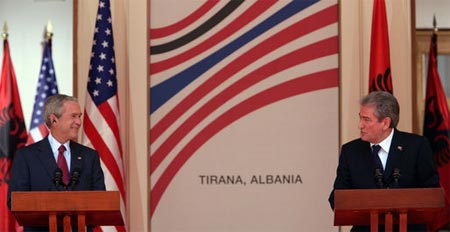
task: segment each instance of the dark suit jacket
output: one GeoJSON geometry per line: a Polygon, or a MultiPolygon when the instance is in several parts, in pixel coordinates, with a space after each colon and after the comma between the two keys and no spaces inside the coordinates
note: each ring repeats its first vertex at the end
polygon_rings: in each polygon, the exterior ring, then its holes
{"type": "MultiPolygon", "coordinates": [[[[385,170],[383,174],[383,180],[385,187],[392,187],[394,181],[392,175],[394,169],[399,168],[401,176],[398,180],[398,188],[410,188],[439,187],[439,177],[429,144],[426,138],[418,135],[394,130],[393,136],[385,170]]],[[[331,207],[334,208],[334,189],[372,189],[377,188],[377,183],[374,177],[374,162],[371,153],[370,143],[363,141],[360,139],[356,139],[342,146],[336,178],[334,184],[334,188],[330,195],[329,200],[331,207]]],[[[356,231],[365,231],[363,230],[353,230],[356,231]]]]}
{"type": "MultiPolygon", "coordinates": [[[[34,144],[22,148],[17,151],[13,159],[8,192],[8,207],[11,208],[11,192],[16,191],[56,191],[58,190],[53,181],[54,175],[57,165],[47,136],[46,138],[34,144]]],[[[83,190],[105,190],[104,175],[100,165],[100,161],[98,152],[88,147],[82,145],[70,140],[71,159],[70,164],[71,170],[78,168],[80,171],[79,183],[72,188],[72,191],[83,190]]]]}

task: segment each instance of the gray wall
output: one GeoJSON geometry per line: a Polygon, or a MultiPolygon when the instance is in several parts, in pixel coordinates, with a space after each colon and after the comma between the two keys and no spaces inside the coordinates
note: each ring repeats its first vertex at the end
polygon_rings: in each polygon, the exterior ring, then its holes
{"type": "Polygon", "coordinates": [[[450,29],[450,14],[447,12],[450,12],[450,0],[416,0],[416,28],[424,29],[425,28],[433,28],[433,15],[437,16],[436,17],[437,23],[438,28],[443,28],[450,29]]]}
{"type": "MultiPolygon", "coordinates": [[[[53,23],[53,59],[55,68],[59,91],[61,93],[73,95],[73,44],[72,40],[73,32],[73,0],[0,0],[0,29],[2,32],[5,20],[8,26],[10,52],[16,75],[27,129],[29,128],[34,102],[42,57],[42,46],[44,30],[49,20],[53,23]]],[[[0,46],[0,54],[3,58],[3,42],[0,46]]]]}

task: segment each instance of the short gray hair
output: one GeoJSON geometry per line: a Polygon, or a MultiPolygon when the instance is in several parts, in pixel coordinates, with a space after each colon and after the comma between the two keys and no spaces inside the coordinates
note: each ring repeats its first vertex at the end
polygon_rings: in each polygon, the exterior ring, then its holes
{"type": "Polygon", "coordinates": [[[53,114],[58,118],[62,115],[64,108],[64,103],[67,101],[73,101],[78,103],[78,102],[77,98],[70,96],[62,94],[56,94],[58,95],[53,95],[47,98],[44,104],[44,119],[46,124],[50,129],[51,122],[50,115],[53,114]]]}
{"type": "Polygon", "coordinates": [[[361,100],[360,104],[363,106],[375,106],[375,115],[379,121],[387,117],[391,119],[390,128],[394,128],[398,125],[399,119],[400,110],[399,105],[397,99],[393,95],[388,92],[382,91],[375,91],[370,93],[363,98],[361,100]]]}

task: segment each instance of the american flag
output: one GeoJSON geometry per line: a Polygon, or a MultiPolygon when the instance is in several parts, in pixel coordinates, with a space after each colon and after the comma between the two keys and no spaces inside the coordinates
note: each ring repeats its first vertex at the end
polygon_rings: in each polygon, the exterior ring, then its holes
{"type": "MultiPolygon", "coordinates": [[[[126,195],[123,163],[123,159],[119,129],[120,117],[117,90],[117,84],[115,58],[112,25],[112,21],[109,0],[100,0],[99,4],[94,35],[89,72],[83,124],[82,139],[82,143],[97,150],[100,156],[103,170],[105,174],[105,182],[107,190],[119,191],[121,196],[121,206],[122,216],[125,222],[126,195]]],[[[116,231],[125,231],[125,227],[115,227],[116,231]]],[[[107,228],[113,230],[114,228],[107,228]]],[[[106,228],[101,229],[106,230],[106,228]]]]}
{"type": "Polygon", "coordinates": [[[35,99],[28,137],[27,144],[31,144],[36,142],[48,135],[48,129],[45,123],[43,116],[43,108],[46,98],[53,95],[58,94],[58,88],[56,80],[55,72],[52,59],[51,50],[51,40],[45,42],[43,56],[40,70],[35,99]]]}

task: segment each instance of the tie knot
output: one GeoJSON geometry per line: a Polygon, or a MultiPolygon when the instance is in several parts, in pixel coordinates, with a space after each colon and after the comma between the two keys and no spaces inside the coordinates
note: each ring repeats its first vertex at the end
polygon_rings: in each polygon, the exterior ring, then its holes
{"type": "Polygon", "coordinates": [[[377,154],[378,154],[379,150],[380,152],[381,146],[379,145],[373,145],[372,148],[372,153],[377,154]]]}
{"type": "Polygon", "coordinates": [[[59,152],[62,153],[66,150],[65,146],[63,145],[61,145],[58,149],[59,152]]]}

